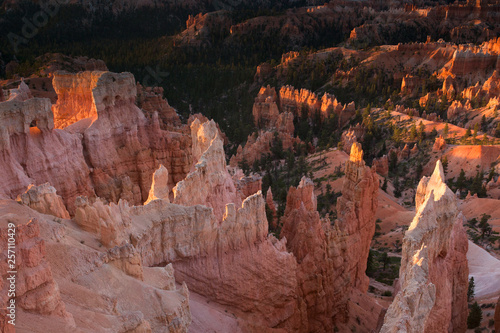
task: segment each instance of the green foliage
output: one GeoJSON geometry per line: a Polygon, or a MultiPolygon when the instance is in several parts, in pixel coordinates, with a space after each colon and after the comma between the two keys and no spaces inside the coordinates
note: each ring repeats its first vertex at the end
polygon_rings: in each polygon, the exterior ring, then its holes
{"type": "Polygon", "coordinates": [[[444,173],[446,174],[448,169],[448,160],[447,156],[443,156],[441,159],[441,161],[443,168],[444,173]]]}
{"type": "Polygon", "coordinates": [[[449,129],[448,123],[445,123],[445,126],[443,132],[443,136],[445,139],[448,135],[449,129]]]}
{"type": "Polygon", "coordinates": [[[475,292],[475,288],[474,277],[471,277],[469,280],[467,295],[467,299],[469,303],[474,297],[475,292]]]}
{"type": "Polygon", "coordinates": [[[384,180],[383,184],[381,188],[384,192],[387,192],[387,187],[388,185],[387,178],[384,178],[384,180]]]}
{"type": "Polygon", "coordinates": [[[402,190],[400,181],[399,180],[399,176],[396,176],[393,184],[395,189],[394,190],[394,195],[396,198],[400,198],[402,194],[402,190]]]}
{"type": "Polygon", "coordinates": [[[465,172],[462,168],[455,184],[455,186],[457,189],[461,189],[465,188],[466,184],[466,181],[465,172]]]}
{"type": "Polygon", "coordinates": [[[398,160],[397,154],[395,151],[391,151],[389,155],[388,161],[389,163],[389,171],[393,173],[397,172],[398,160]]]}
{"type": "Polygon", "coordinates": [[[472,329],[480,326],[482,318],[482,311],[480,307],[476,301],[471,307],[469,313],[467,320],[467,327],[468,329],[472,329]]]}
{"type": "Polygon", "coordinates": [[[394,280],[399,276],[399,270],[401,259],[397,257],[389,257],[386,251],[378,251],[371,248],[368,257],[366,275],[373,278],[379,282],[384,283],[388,285],[392,285],[394,280]]]}

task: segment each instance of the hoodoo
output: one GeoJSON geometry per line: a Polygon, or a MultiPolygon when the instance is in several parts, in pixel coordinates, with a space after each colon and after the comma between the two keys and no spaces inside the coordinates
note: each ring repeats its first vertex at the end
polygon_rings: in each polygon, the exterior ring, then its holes
{"type": "Polygon", "coordinates": [[[464,217],[458,210],[456,196],[445,183],[443,168],[439,160],[431,177],[423,177],[418,186],[416,196],[416,215],[404,237],[401,267],[399,280],[400,290],[387,312],[381,332],[387,333],[392,332],[465,332],[467,325],[467,306],[468,268],[466,255],[468,247],[467,235],[463,227],[464,217]]]}

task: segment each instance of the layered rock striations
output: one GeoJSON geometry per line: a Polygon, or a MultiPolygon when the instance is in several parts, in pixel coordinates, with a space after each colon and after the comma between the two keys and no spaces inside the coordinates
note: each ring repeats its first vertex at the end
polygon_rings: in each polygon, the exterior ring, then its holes
{"type": "Polygon", "coordinates": [[[354,102],[347,105],[342,105],[333,95],[325,93],[321,98],[314,93],[306,89],[296,89],[292,86],[283,86],[279,92],[280,107],[283,112],[290,112],[296,116],[301,117],[309,117],[311,118],[318,114],[324,119],[329,117],[330,115],[335,114],[338,116],[340,126],[345,125],[348,120],[355,114],[355,107],[354,102]],[[305,114],[301,114],[304,112],[308,112],[305,114]]]}
{"type": "MultiPolygon", "coordinates": [[[[190,153],[191,140],[188,136],[178,132],[170,132],[160,129],[158,114],[156,112],[149,121],[143,113],[135,104],[137,91],[135,81],[131,73],[91,72],[90,76],[99,76],[91,92],[93,104],[97,113],[97,118],[88,127],[83,129],[83,143],[86,161],[91,170],[91,177],[97,196],[112,202],[117,202],[121,199],[125,199],[134,204],[138,204],[147,200],[151,183],[151,177],[159,164],[163,164],[169,171],[169,187],[183,179],[188,172],[191,164],[190,153]]],[[[73,75],[67,80],[73,80],[75,85],[79,80],[79,75],[73,75]]]]}
{"type": "Polygon", "coordinates": [[[22,102],[13,101],[0,103],[0,151],[1,157],[0,164],[3,171],[0,175],[0,191],[6,197],[15,198],[24,191],[31,184],[42,184],[48,182],[53,186],[62,197],[69,211],[73,211],[74,201],[77,195],[91,196],[95,194],[89,177],[90,171],[84,157],[81,140],[76,136],[61,130],[54,129],[53,117],[49,99],[33,98],[22,102]]]}
{"type": "Polygon", "coordinates": [[[9,292],[11,280],[6,279],[15,276],[15,299],[14,297],[16,309],[50,317],[54,316],[61,318],[69,327],[74,327],[75,323],[72,315],[67,312],[64,302],[62,301],[58,285],[54,279],[51,268],[46,258],[46,247],[45,242],[40,236],[40,226],[37,219],[22,223],[19,219],[2,216],[0,228],[0,256],[5,264],[1,268],[2,281],[0,285],[2,292],[0,300],[3,309],[0,315],[0,322],[3,326],[2,331],[7,332],[9,325],[3,322],[14,318],[5,316],[7,312],[6,308],[10,303],[9,292]],[[11,236],[16,244],[10,250],[14,250],[17,255],[14,260],[14,267],[7,268],[7,258],[13,259],[8,250],[8,240],[11,236]],[[15,274],[7,273],[14,270],[15,274]]]}
{"type": "Polygon", "coordinates": [[[342,189],[342,196],[337,199],[337,217],[336,224],[340,230],[346,243],[345,252],[342,256],[343,261],[347,264],[346,270],[355,288],[361,291],[366,292],[368,288],[369,280],[365,273],[371,240],[374,234],[375,230],[374,216],[378,206],[378,202],[377,198],[379,181],[375,169],[371,169],[365,165],[363,158],[363,152],[359,143],[354,143],[351,149],[350,157],[345,166],[345,178],[342,189]]]}
{"type": "Polygon", "coordinates": [[[117,74],[108,72],[86,72],[77,74],[57,73],[54,77],[54,88],[61,94],[58,102],[52,109],[48,99],[33,98],[25,101],[8,101],[0,104],[0,115],[2,119],[0,148],[3,155],[2,163],[5,171],[0,177],[3,192],[6,197],[14,198],[30,184],[50,183],[62,197],[69,212],[74,213],[74,203],[77,196],[100,197],[112,203],[124,198],[134,205],[148,200],[152,174],[161,163],[169,170],[168,184],[170,188],[186,176],[191,166],[191,138],[181,130],[177,132],[165,131],[160,128],[158,114],[154,113],[151,119],[147,119],[135,103],[137,92],[134,77],[128,73],[117,74]],[[54,121],[65,130],[54,129],[54,121]]]}
{"type": "Polygon", "coordinates": [[[400,270],[400,290],[387,312],[381,332],[466,332],[467,310],[468,268],[466,255],[468,247],[467,236],[463,227],[464,216],[458,211],[455,194],[446,186],[442,165],[438,160],[434,172],[430,178],[424,177],[419,184],[416,196],[416,215],[404,237],[402,262],[400,270]]]}
{"type": "Polygon", "coordinates": [[[339,217],[333,224],[327,219],[321,220],[318,211],[313,181],[303,178],[297,188],[291,187],[288,193],[285,213],[281,221],[283,225],[280,236],[287,241],[287,248],[297,259],[297,296],[305,317],[302,321],[304,332],[331,332],[338,324],[346,321],[349,316],[349,300],[353,292],[366,293],[368,286],[368,279],[365,275],[367,257],[373,235],[375,231],[375,223],[374,219],[377,203],[378,179],[374,171],[364,165],[359,143],[352,147],[350,160],[346,166],[346,179],[342,190],[343,194],[337,206],[339,217]]]}
{"type": "Polygon", "coordinates": [[[174,203],[187,206],[198,205],[205,205],[214,209],[215,216],[220,220],[224,214],[226,204],[231,203],[235,204],[237,207],[241,205],[241,201],[231,177],[227,170],[223,142],[219,136],[217,128],[214,121],[206,122],[202,124],[197,119],[191,124],[193,144],[193,158],[198,161],[193,172],[175,186],[173,190],[174,196],[174,203]]]}

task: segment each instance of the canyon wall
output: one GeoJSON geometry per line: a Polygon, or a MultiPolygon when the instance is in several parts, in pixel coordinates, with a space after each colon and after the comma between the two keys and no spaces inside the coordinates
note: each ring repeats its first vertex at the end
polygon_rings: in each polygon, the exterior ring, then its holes
{"type": "Polygon", "coordinates": [[[32,98],[25,101],[8,101],[0,104],[2,123],[0,127],[0,145],[3,167],[6,172],[0,175],[4,196],[14,198],[30,184],[38,185],[47,182],[56,189],[71,214],[75,211],[74,203],[77,196],[100,197],[112,203],[124,198],[133,204],[140,204],[147,200],[154,170],[162,163],[169,171],[169,183],[170,188],[185,177],[191,168],[191,139],[181,128],[177,131],[166,131],[161,129],[157,112],[147,119],[144,114],[135,104],[137,91],[134,78],[129,72],[119,74],[99,71],[75,74],[59,73],[54,74],[54,88],[60,95],[57,103],[52,108],[49,99],[32,98]],[[54,128],[54,122],[65,129],[54,128]]]}
{"type": "Polygon", "coordinates": [[[1,119],[0,130],[1,137],[0,142],[0,164],[3,171],[0,175],[0,190],[4,197],[16,198],[20,194],[31,184],[42,184],[48,182],[53,186],[62,197],[66,206],[71,212],[77,195],[94,196],[94,191],[89,177],[90,171],[84,157],[82,142],[77,136],[61,130],[54,129],[53,116],[48,99],[33,98],[22,102],[13,101],[0,103],[0,115],[1,119]]]}
{"type": "Polygon", "coordinates": [[[296,89],[292,86],[282,86],[279,92],[279,96],[280,108],[282,112],[289,112],[293,114],[297,117],[308,117],[312,118],[319,114],[322,119],[328,118],[332,114],[336,114],[339,119],[339,126],[343,126],[355,113],[354,101],[347,105],[342,105],[332,94],[325,93],[321,98],[314,93],[306,89],[296,89]]]}

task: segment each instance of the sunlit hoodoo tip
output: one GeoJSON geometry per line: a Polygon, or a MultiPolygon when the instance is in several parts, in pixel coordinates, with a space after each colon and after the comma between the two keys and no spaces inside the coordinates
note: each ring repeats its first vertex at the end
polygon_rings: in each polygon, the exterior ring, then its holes
{"type": "Polygon", "coordinates": [[[358,142],[354,142],[351,148],[350,157],[350,161],[354,162],[358,162],[363,160],[363,151],[360,143],[358,142]]]}
{"type": "Polygon", "coordinates": [[[442,164],[440,160],[437,160],[435,168],[432,175],[432,178],[438,180],[438,179],[443,183],[445,183],[445,178],[444,169],[442,164]]]}

